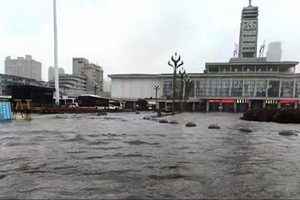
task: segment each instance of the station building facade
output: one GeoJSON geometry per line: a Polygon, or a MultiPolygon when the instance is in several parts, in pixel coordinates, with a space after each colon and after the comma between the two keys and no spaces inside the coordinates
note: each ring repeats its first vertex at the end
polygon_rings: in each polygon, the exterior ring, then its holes
{"type": "MultiPolygon", "coordinates": [[[[296,73],[296,66],[300,63],[293,61],[283,61],[269,62],[263,55],[257,56],[258,18],[258,8],[251,5],[243,9],[242,14],[239,51],[237,57],[233,58],[228,62],[222,62],[206,63],[204,73],[195,73],[189,74],[192,81],[192,89],[186,102],[191,111],[214,111],[243,112],[251,108],[263,108],[267,107],[278,108],[286,107],[293,108],[300,108],[300,74],[296,73]]],[[[171,98],[173,91],[173,74],[114,74],[109,76],[112,81],[111,96],[115,98],[138,99],[140,98],[153,99],[157,97],[153,86],[157,85],[161,86],[158,92],[160,107],[168,107],[172,102],[171,98]]]]}

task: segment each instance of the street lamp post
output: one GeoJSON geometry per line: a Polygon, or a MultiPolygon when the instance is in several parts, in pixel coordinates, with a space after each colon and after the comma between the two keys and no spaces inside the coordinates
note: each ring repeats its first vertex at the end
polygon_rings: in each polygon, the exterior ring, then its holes
{"type": "Polygon", "coordinates": [[[160,111],[158,103],[158,90],[160,89],[160,85],[158,84],[154,84],[153,87],[155,91],[155,96],[156,104],[155,108],[159,116],[159,111],[160,111]]]}
{"type": "Polygon", "coordinates": [[[184,62],[181,60],[181,56],[176,52],[171,58],[171,59],[168,63],[168,65],[172,67],[173,69],[173,97],[172,110],[172,114],[175,114],[175,106],[176,90],[176,85],[177,71],[183,64],[184,66],[184,62]]]}
{"type": "Polygon", "coordinates": [[[58,47],[57,30],[57,21],[56,4],[56,0],[53,0],[53,8],[54,26],[54,59],[55,77],[55,99],[56,105],[59,105],[60,101],[59,83],[58,66],[58,47]]]}

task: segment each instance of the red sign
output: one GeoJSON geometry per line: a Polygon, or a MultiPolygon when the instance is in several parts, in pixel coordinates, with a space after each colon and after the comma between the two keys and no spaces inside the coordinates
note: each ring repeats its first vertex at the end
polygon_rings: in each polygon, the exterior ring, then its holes
{"type": "Polygon", "coordinates": [[[235,100],[233,99],[223,99],[221,100],[209,100],[209,103],[217,103],[222,104],[220,103],[225,104],[234,104],[235,102],[235,100]]]}
{"type": "Polygon", "coordinates": [[[209,100],[209,103],[222,103],[222,100],[209,100]]]}
{"type": "Polygon", "coordinates": [[[280,100],[279,103],[282,104],[291,104],[298,103],[298,100],[289,99],[291,100],[285,99],[287,100],[280,100]]]}
{"type": "Polygon", "coordinates": [[[235,100],[222,100],[222,103],[225,104],[234,104],[235,102],[235,100]]]}

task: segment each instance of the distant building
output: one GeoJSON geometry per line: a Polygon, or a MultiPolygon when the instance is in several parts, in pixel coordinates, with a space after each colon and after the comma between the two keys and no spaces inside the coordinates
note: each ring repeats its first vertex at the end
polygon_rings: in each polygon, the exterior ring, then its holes
{"type": "Polygon", "coordinates": [[[55,90],[54,88],[49,86],[48,82],[39,81],[32,79],[17,76],[4,74],[0,74],[0,96],[12,96],[13,99],[20,99],[24,100],[27,99],[31,99],[32,101],[32,106],[37,106],[37,107],[45,105],[48,105],[53,103],[53,94],[55,90]]]}
{"type": "Polygon", "coordinates": [[[73,75],[81,76],[86,77],[86,89],[90,94],[101,95],[101,94],[103,91],[103,70],[100,66],[90,63],[89,62],[87,59],[83,58],[73,58],[73,75]]]}
{"type": "MultiPolygon", "coordinates": [[[[51,81],[55,79],[55,68],[50,66],[48,69],[48,81],[51,81]]],[[[59,75],[64,75],[65,73],[64,69],[63,68],[59,68],[58,71],[59,75]]]]}
{"type": "Polygon", "coordinates": [[[83,58],[73,58],[73,75],[80,75],[84,73],[84,70],[85,66],[89,65],[89,61],[87,59],[83,58]]]}
{"type": "MultiPolygon", "coordinates": [[[[63,75],[59,75],[59,82],[60,90],[60,94],[62,97],[75,98],[83,94],[85,94],[87,93],[86,86],[86,79],[84,76],[72,75],[65,74],[63,75]]],[[[52,79],[49,83],[51,87],[55,87],[54,79],[53,81],[52,79]]]]}
{"type": "Polygon", "coordinates": [[[28,55],[26,55],[24,59],[24,57],[19,57],[16,59],[11,59],[11,57],[7,57],[5,61],[5,74],[10,75],[22,77],[26,78],[33,79],[40,81],[42,80],[42,64],[39,62],[32,59],[32,56],[28,55]]]}
{"type": "Polygon", "coordinates": [[[272,42],[268,45],[267,56],[267,61],[273,62],[271,61],[276,62],[281,61],[282,57],[282,43],[280,42],[272,42]]]}

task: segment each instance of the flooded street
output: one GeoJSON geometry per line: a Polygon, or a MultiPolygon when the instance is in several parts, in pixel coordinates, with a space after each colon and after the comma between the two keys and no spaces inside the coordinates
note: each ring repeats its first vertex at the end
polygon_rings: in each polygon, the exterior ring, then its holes
{"type": "Polygon", "coordinates": [[[65,199],[96,198],[114,199],[119,198],[154,198],[158,199],[167,198],[171,199],[194,198],[300,198],[300,137],[284,137],[277,134],[282,130],[300,130],[300,125],[286,125],[271,123],[248,122],[239,120],[240,115],[219,113],[201,114],[183,114],[169,117],[165,119],[179,121],[180,125],[162,124],[152,121],[148,121],[141,119],[152,114],[143,113],[139,115],[132,113],[119,113],[106,116],[86,115],[62,115],[34,116],[32,122],[16,122],[0,124],[0,198],[18,198],[22,199],[61,198],[65,199]],[[213,123],[217,123],[221,126],[221,130],[210,130],[206,127],[213,123]],[[197,123],[198,127],[192,128],[186,128],[185,123],[189,121],[197,123]],[[245,133],[238,131],[241,127],[253,129],[253,133],[245,133]]]}

